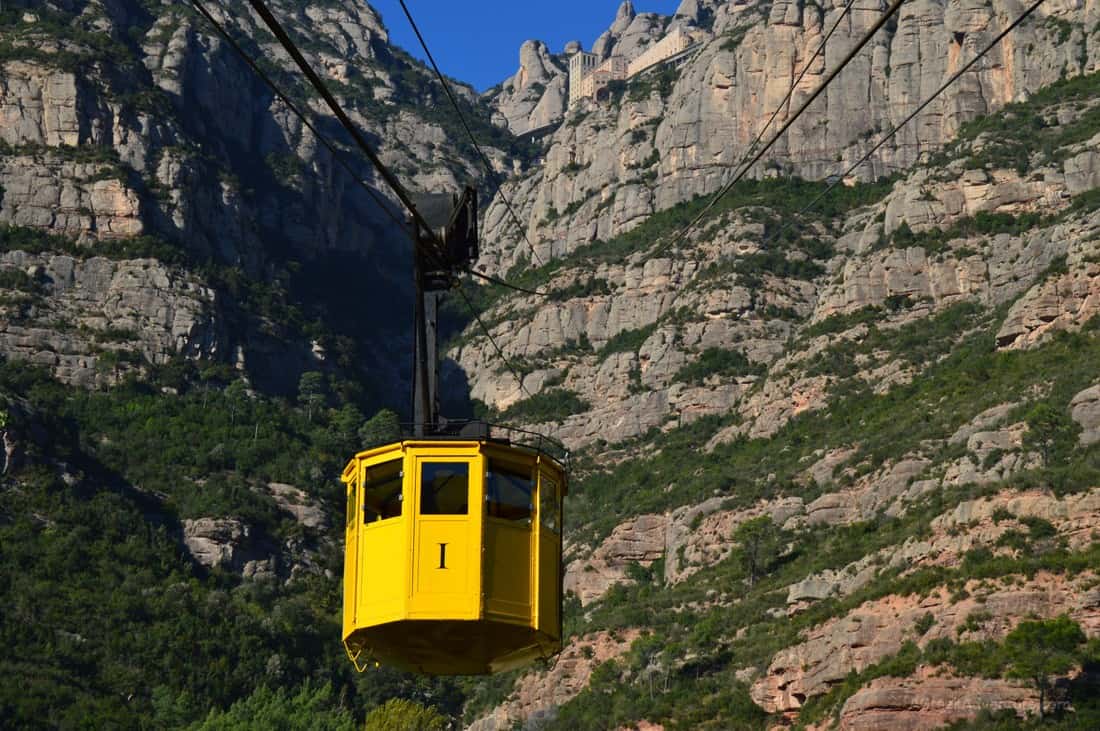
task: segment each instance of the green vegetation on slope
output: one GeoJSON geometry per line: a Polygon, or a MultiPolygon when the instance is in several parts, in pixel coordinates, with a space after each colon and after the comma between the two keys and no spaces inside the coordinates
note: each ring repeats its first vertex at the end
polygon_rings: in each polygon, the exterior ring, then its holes
{"type": "MultiPolygon", "coordinates": [[[[926,366],[921,376],[882,395],[852,388],[822,411],[798,416],[770,440],[742,440],[718,447],[706,460],[699,460],[699,447],[724,424],[716,419],[647,438],[649,457],[585,475],[574,488],[571,515],[592,516],[578,534],[596,542],[626,516],[661,511],[719,493],[727,495],[726,507],[745,507],[763,498],[792,493],[811,501],[822,489],[792,482],[816,450],[855,445],[857,453],[850,461],[861,475],[923,446],[925,452],[985,408],[1033,394],[1010,418],[1027,420],[1047,451],[1047,465],[1016,476],[1009,482],[934,492],[898,518],[880,517],[869,523],[802,530],[753,584],[753,558],[737,547],[726,561],[703,569],[683,583],[666,587],[657,577],[631,586],[614,586],[596,606],[569,615],[569,633],[643,626],[662,639],[660,651],[640,663],[631,655],[599,671],[586,691],[562,708],[556,728],[586,727],[611,708],[615,724],[647,719],[674,728],[762,728],[767,724],[734,674],[746,667],[764,668],[778,650],[799,642],[799,632],[889,594],[923,594],[943,586],[960,593],[967,581],[1049,572],[1073,576],[1100,566],[1098,545],[1076,553],[1051,536],[1050,526],[1032,520],[1026,533],[1014,532],[1005,539],[1019,551],[1015,559],[984,549],[972,551],[958,569],[928,568],[907,575],[884,569],[871,584],[845,598],[821,601],[791,618],[768,615],[785,604],[785,587],[823,569],[836,570],[879,551],[926,535],[931,520],[961,502],[1010,488],[1043,487],[1060,495],[1100,485],[1100,449],[1079,447],[1076,426],[1069,418],[1069,399],[1094,382],[1100,355],[1100,322],[1095,321],[1081,334],[1062,334],[1034,351],[997,353],[992,340],[1000,321],[972,305],[962,305],[924,322],[891,331],[872,328],[865,347],[888,350],[926,366]],[[922,343],[915,333],[922,327],[928,339],[922,343]],[[963,337],[952,348],[952,332],[963,337]]],[[[862,686],[871,676],[857,678],[807,707],[807,721],[838,710],[845,696],[862,686]]],[[[972,670],[964,661],[970,648],[942,645],[926,658],[972,670]]],[[[1089,728],[1073,719],[1096,721],[1086,696],[1080,696],[1080,716],[1062,719],[1065,728],[1089,728]]],[[[907,657],[868,672],[901,673],[909,666],[907,657]]],[[[954,447],[944,444],[933,461],[951,460],[954,447]]]]}
{"type": "MultiPolygon", "coordinates": [[[[1100,362],[1100,322],[1095,321],[1085,333],[1060,335],[1044,348],[1025,352],[997,352],[993,337],[1000,325],[998,318],[971,319],[970,332],[946,357],[940,357],[951,341],[934,337],[938,322],[949,331],[961,326],[956,318],[973,308],[962,304],[936,319],[896,331],[883,331],[874,344],[899,356],[930,359],[920,377],[878,396],[862,379],[850,379],[844,392],[823,410],[807,412],[795,418],[770,439],[740,439],[718,446],[702,461],[699,452],[711,437],[732,421],[717,417],[706,418],[671,432],[646,435],[647,453],[658,456],[631,460],[607,469],[579,455],[580,467],[588,472],[571,493],[574,515],[591,516],[579,529],[596,541],[629,515],[658,512],[717,494],[728,496],[736,505],[748,505],[790,490],[811,500],[815,491],[792,483],[816,450],[855,446],[858,451],[852,462],[868,472],[919,447],[927,439],[943,440],[981,411],[1016,399],[1032,390],[1054,384],[1045,399],[1060,412],[1068,412],[1068,401],[1095,380],[1094,362],[1100,362]]],[[[1100,479],[1096,467],[1066,459],[1055,464],[1044,477],[1059,491],[1090,478],[1100,479]]],[[[1060,451],[1070,448],[1063,440],[1060,451]]]]}
{"type": "Polygon", "coordinates": [[[355,444],[362,417],[335,401],[312,415],[279,400],[250,395],[238,385],[208,380],[176,397],[134,382],[98,394],[60,386],[45,374],[21,363],[0,366],[0,394],[9,405],[6,423],[30,434],[36,422],[50,435],[48,442],[31,450],[32,465],[4,479],[0,495],[0,584],[10,611],[0,612],[1,674],[22,680],[0,686],[0,716],[28,729],[66,727],[170,728],[207,720],[208,728],[232,727],[230,706],[244,699],[274,710],[300,701],[312,708],[330,708],[336,727],[346,712],[361,719],[367,710],[392,697],[412,698],[457,714],[462,696],[455,683],[427,681],[384,668],[358,677],[343,654],[339,639],[341,520],[323,531],[303,528],[278,508],[262,487],[271,479],[301,485],[334,516],[342,515],[343,497],[335,478],[355,444]],[[224,569],[205,571],[194,564],[181,545],[182,520],[197,517],[240,517],[251,527],[249,542],[267,554],[309,555],[313,563],[288,582],[261,578],[244,581],[224,569]]]}
{"type": "Polygon", "coordinates": [[[1089,140],[1100,131],[1100,105],[1094,101],[1100,96],[1100,72],[1059,81],[1039,90],[1026,101],[1009,104],[996,113],[975,120],[964,125],[956,141],[936,157],[934,164],[942,164],[968,152],[970,156],[966,163],[968,168],[1014,168],[1021,176],[1035,167],[1064,160],[1068,154],[1067,146],[1089,140]],[[1064,124],[1059,124],[1054,109],[1063,104],[1083,105],[1085,110],[1064,124]],[[973,144],[981,136],[981,148],[974,151],[973,144]]]}
{"type": "MultiPolygon", "coordinates": [[[[852,672],[826,694],[809,700],[800,710],[799,721],[806,724],[820,723],[830,715],[838,719],[845,702],[869,682],[880,677],[906,678],[914,674],[918,665],[947,666],[956,674],[973,677],[1021,679],[1033,683],[1041,690],[1044,700],[1049,700],[1051,677],[1064,677],[1075,665],[1090,670],[1100,667],[1100,641],[1087,642],[1079,624],[1063,616],[1053,619],[1021,622],[1001,643],[992,640],[957,642],[948,637],[932,640],[922,649],[913,641],[906,642],[897,654],[859,672],[852,672]]],[[[1100,705],[1095,681],[1087,675],[1069,683],[1055,710],[1057,729],[1091,729],[1100,724],[1100,705]],[[1068,707],[1073,707],[1073,713],[1065,713],[1068,707]]],[[[1021,720],[1012,712],[1013,728],[1020,728],[1021,720]]],[[[1043,712],[1050,710],[1050,706],[1044,703],[1043,712]]]]}
{"type": "Polygon", "coordinates": [[[751,363],[740,351],[715,348],[707,348],[699,354],[697,358],[681,368],[674,378],[675,381],[695,385],[703,383],[706,379],[716,376],[723,378],[751,375],[762,375],[766,369],[765,365],[751,363]]]}
{"type": "MultiPolygon", "coordinates": [[[[507,274],[508,281],[527,287],[540,287],[559,272],[574,268],[588,269],[596,262],[621,262],[632,254],[644,252],[658,245],[665,244],[699,214],[710,201],[709,197],[697,197],[691,200],[655,213],[634,229],[609,241],[599,240],[581,247],[564,257],[551,261],[540,267],[531,267],[525,263],[507,274]]],[[[704,230],[717,220],[743,209],[755,208],[770,209],[780,215],[795,213],[828,185],[822,181],[809,181],[798,178],[773,178],[762,180],[746,180],[739,183],[713,208],[699,225],[699,230],[704,230]]],[[[885,178],[877,183],[838,187],[807,215],[807,221],[832,222],[845,212],[877,202],[891,191],[894,180],[885,178]]],[[[507,295],[511,291],[498,285],[485,286],[478,307],[487,309],[507,295]]],[[[797,228],[786,235],[796,241],[801,234],[797,228]]]]}

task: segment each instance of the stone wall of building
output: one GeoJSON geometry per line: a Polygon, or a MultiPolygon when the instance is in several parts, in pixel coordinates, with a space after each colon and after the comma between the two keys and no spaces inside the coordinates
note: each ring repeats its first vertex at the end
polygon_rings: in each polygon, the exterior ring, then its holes
{"type": "Polygon", "coordinates": [[[689,33],[678,27],[635,59],[629,61],[625,56],[613,55],[600,62],[599,55],[579,52],[570,58],[569,77],[569,106],[573,106],[581,98],[594,99],[610,82],[626,80],[648,69],[682,53],[696,44],[696,39],[689,33]]]}
{"type": "Polygon", "coordinates": [[[613,81],[621,81],[628,78],[627,63],[625,58],[618,56],[612,56],[604,61],[584,77],[581,88],[581,97],[593,99],[597,97],[598,93],[613,81]]]}
{"type": "Polygon", "coordinates": [[[632,77],[645,70],[685,51],[695,44],[695,39],[681,28],[677,27],[647,51],[629,63],[627,71],[627,78],[632,77]]]}
{"type": "Polygon", "coordinates": [[[570,57],[569,72],[569,106],[574,105],[583,95],[583,83],[586,76],[597,66],[599,59],[596,55],[581,51],[570,57]]]}

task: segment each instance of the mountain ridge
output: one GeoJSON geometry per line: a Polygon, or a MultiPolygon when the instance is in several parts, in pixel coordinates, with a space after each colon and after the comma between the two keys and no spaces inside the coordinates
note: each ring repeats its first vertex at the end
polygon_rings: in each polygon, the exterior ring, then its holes
{"type": "MultiPolygon", "coordinates": [[[[506,728],[1092,728],[1098,719],[1100,442],[1100,82],[1096,2],[1050,2],[869,166],[805,211],[803,207],[1024,5],[916,0],[779,144],[681,241],[677,236],[731,171],[844,6],[685,0],[672,17],[636,13],[628,2],[591,50],[601,59],[650,46],[678,22],[708,35],[696,54],[569,108],[565,60],[536,42],[523,45],[520,72],[484,96],[458,85],[459,101],[515,203],[533,253],[498,195],[484,208],[482,269],[547,296],[463,284],[477,315],[447,305],[449,414],[471,410],[559,436],[573,451],[574,479],[566,506],[566,650],[546,665],[483,679],[424,679],[382,667],[357,676],[338,650],[343,494],[334,476],[362,444],[392,437],[407,385],[409,261],[401,236],[355,180],[385,195],[364,165],[349,176],[194,13],[157,0],[59,0],[41,8],[6,3],[0,18],[0,268],[0,582],[10,610],[0,615],[4,673],[26,681],[0,688],[0,715],[28,727],[249,728],[271,717],[291,728],[347,729],[415,709],[481,731],[506,728]],[[1068,643],[1050,673],[1029,681],[1020,637],[1068,643]]],[[[396,47],[369,6],[336,0],[309,5],[271,4],[400,179],[423,191],[489,181],[430,71],[396,47]]],[[[232,1],[217,14],[337,142],[347,144],[243,3],[232,1]]],[[[794,108],[874,16],[866,7],[842,25],[793,97],[794,108]]]]}

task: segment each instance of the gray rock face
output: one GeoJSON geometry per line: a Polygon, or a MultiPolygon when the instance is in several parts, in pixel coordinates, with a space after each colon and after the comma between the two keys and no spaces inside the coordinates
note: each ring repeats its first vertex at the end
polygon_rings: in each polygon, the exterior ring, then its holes
{"type": "MultiPolygon", "coordinates": [[[[356,180],[381,189],[365,162],[348,155],[349,175],[307,128],[269,91],[204,21],[175,3],[116,0],[104,3],[59,5],[57,11],[74,14],[73,25],[94,24],[94,32],[118,40],[125,63],[82,62],[75,74],[65,59],[97,52],[77,41],[34,34],[34,18],[0,33],[0,44],[14,44],[0,67],[0,223],[63,236],[92,250],[102,243],[149,235],[197,260],[239,269],[256,281],[270,279],[280,257],[307,264],[335,252],[355,254],[384,282],[399,281],[390,271],[405,264],[392,256],[393,222],[356,180]],[[135,18],[155,16],[152,26],[139,38],[135,18]],[[21,43],[34,44],[23,59],[17,56],[21,43]]],[[[317,364],[286,342],[273,342],[270,323],[251,322],[254,331],[229,347],[219,329],[217,304],[201,285],[167,269],[154,273],[146,265],[118,263],[110,274],[100,265],[74,264],[75,287],[45,286],[40,302],[15,316],[8,307],[0,319],[0,355],[37,360],[71,383],[100,384],[110,380],[97,373],[97,340],[79,328],[136,331],[135,350],[155,364],[177,352],[231,359],[239,346],[251,368],[274,353],[273,372],[317,364]],[[67,319],[76,331],[46,326],[53,315],[67,319]]],[[[389,37],[376,12],[365,4],[344,1],[304,7],[276,0],[274,10],[297,36],[317,41],[303,46],[310,63],[339,91],[354,122],[372,138],[381,156],[410,189],[453,190],[481,175],[472,153],[456,149],[445,129],[427,120],[418,91],[433,78],[426,68],[406,63],[387,48],[389,37]]],[[[540,123],[554,119],[554,93],[560,97],[565,87],[552,82],[556,61],[543,49],[524,61],[549,87],[545,102],[527,114],[540,123]]],[[[291,63],[247,12],[221,19],[256,40],[276,63],[291,63]]],[[[503,152],[484,148],[498,170],[511,170],[514,164],[503,152]]],[[[336,127],[320,105],[310,111],[330,135],[336,127]]],[[[473,89],[458,83],[456,93],[466,103],[478,102],[473,89]]],[[[393,368],[380,358],[378,372],[388,377],[393,368]]],[[[399,297],[404,285],[388,284],[399,297]]]]}
{"type": "Polygon", "coordinates": [[[0,270],[13,269],[31,273],[42,282],[46,293],[39,303],[14,313],[11,305],[0,306],[8,314],[0,320],[0,351],[12,358],[26,360],[52,369],[57,377],[65,382],[89,386],[110,383],[140,363],[163,364],[174,356],[217,358],[226,349],[227,337],[217,316],[218,303],[214,292],[193,278],[151,259],[115,261],[100,257],[82,260],[63,255],[29,255],[18,251],[0,255],[0,270]],[[138,353],[142,358],[135,364],[131,359],[118,357],[120,353],[138,353]]]}
{"type": "Polygon", "coordinates": [[[646,13],[636,14],[630,2],[624,2],[620,8],[617,16],[609,31],[599,38],[593,48],[593,53],[605,58],[616,54],[631,60],[639,55],[663,36],[665,28],[664,18],[654,13],[646,13]]]}
{"type": "MultiPolygon", "coordinates": [[[[1017,298],[1051,263],[1080,246],[1078,242],[1100,229],[1100,222],[1075,222],[1018,236],[1000,234],[990,237],[987,255],[975,256],[973,239],[960,239],[950,244],[951,251],[931,256],[922,248],[889,249],[851,258],[844,264],[839,281],[822,292],[814,317],[818,321],[832,314],[849,313],[870,306],[882,306],[889,297],[908,297],[915,301],[929,301],[939,308],[969,299],[999,305],[1017,298]]],[[[1052,308],[1061,308],[1065,298],[1079,304],[1074,309],[1069,301],[1059,312],[1068,321],[1083,322],[1091,308],[1089,297],[1094,278],[1085,269],[1059,288],[1055,285],[1028,295],[1024,304],[1015,304],[997,341],[1014,342],[1022,337],[1030,343],[1049,327],[1038,321],[1052,308]]]]}
{"type": "MultiPolygon", "coordinates": [[[[617,206],[595,210],[612,195],[639,197],[630,191],[643,171],[631,168],[655,151],[659,159],[643,205],[657,211],[717,189],[761,130],[840,13],[843,2],[825,8],[778,1],[763,18],[761,6],[687,2],[679,10],[688,18],[713,13],[713,39],[683,68],[667,99],[654,92],[644,102],[628,98],[616,107],[582,106],[551,139],[543,167],[532,173],[532,193],[519,198],[529,226],[527,233],[541,251],[557,257],[581,242],[629,231],[635,218],[617,206]],[[647,142],[632,135],[652,124],[647,142]],[[551,211],[571,213],[544,225],[551,211]],[[597,203],[584,205],[598,191],[597,203]],[[586,167],[579,176],[574,165],[586,167]]],[[[1019,12],[1015,6],[926,2],[904,5],[894,32],[880,34],[777,143],[751,174],[761,176],[769,165],[816,180],[843,171],[866,150],[866,140],[898,123],[962,63],[974,55],[1019,12]]],[[[1074,31],[1064,42],[1049,23],[1028,23],[990,53],[973,74],[951,87],[858,171],[861,178],[870,179],[905,168],[946,145],[966,121],[1025,96],[1063,76],[1095,69],[1100,55],[1097,36],[1074,31]]],[[[824,54],[816,59],[776,124],[783,123],[874,21],[875,13],[855,12],[837,30],[824,54]]],[[[623,7],[611,29],[592,48],[599,55],[635,53],[664,34],[664,20],[623,7]]],[[[1065,185],[1095,187],[1094,151],[1084,149],[1064,165],[1065,185]]],[[[1040,10],[1052,17],[1087,29],[1100,20],[1100,9],[1089,5],[1040,10]]],[[[518,238],[510,226],[488,229],[503,251],[518,254],[518,238]]],[[[1027,184],[1014,193],[1006,188],[997,195],[1027,194],[1027,184]]]]}
{"type": "Polygon", "coordinates": [[[52,146],[64,145],[75,146],[81,143],[81,120],[84,110],[79,107],[77,79],[74,74],[46,69],[36,65],[20,61],[11,61],[0,66],[0,141],[10,145],[34,144],[52,146]]]}
{"type": "MultiPolygon", "coordinates": [[[[765,675],[753,684],[751,692],[755,702],[769,712],[795,711],[809,698],[826,692],[852,670],[859,671],[897,652],[907,639],[921,645],[940,637],[956,638],[970,613],[979,609],[996,618],[989,636],[998,639],[1023,618],[1030,616],[1053,617],[1065,611],[1085,627],[1095,626],[1099,617],[1095,610],[1084,610],[1075,606],[1080,587],[1059,586],[1060,591],[1053,591],[1052,583],[1069,583],[1060,577],[1045,577],[1021,582],[1020,586],[996,586],[982,590],[981,604],[973,598],[953,602],[946,588],[935,590],[928,596],[891,596],[865,604],[841,618],[831,620],[807,632],[804,641],[777,654],[765,675]],[[912,629],[920,617],[930,613],[936,621],[926,633],[917,637],[912,629]]],[[[978,589],[978,582],[970,581],[966,588],[972,592],[978,589]]]]}
{"type": "Polygon", "coordinates": [[[1100,313],[1100,262],[1088,261],[1064,274],[1053,277],[1035,286],[1012,307],[1003,325],[997,335],[997,344],[1004,349],[1025,349],[1039,344],[1052,334],[1061,330],[1076,330],[1100,313]]]}
{"type": "Polygon", "coordinates": [[[183,521],[183,541],[189,552],[198,563],[210,568],[218,567],[243,569],[246,546],[250,536],[250,530],[247,525],[236,519],[201,518],[183,521]]]}
{"type": "Polygon", "coordinates": [[[670,584],[680,583],[702,569],[726,559],[736,545],[732,537],[738,526],[748,520],[766,515],[777,525],[783,525],[804,512],[801,498],[780,499],[743,510],[727,510],[722,508],[723,498],[713,498],[702,502],[682,507],[663,515],[643,515],[620,524],[590,555],[570,562],[565,572],[565,590],[574,593],[584,606],[602,598],[612,586],[631,582],[628,571],[633,563],[648,567],[661,558],[665,561],[663,580],[670,584]]]}
{"type": "Polygon", "coordinates": [[[1082,427],[1080,438],[1080,443],[1085,446],[1100,442],[1100,384],[1083,391],[1075,396],[1071,403],[1072,415],[1073,420],[1082,427]]]}
{"type": "Polygon", "coordinates": [[[584,606],[603,596],[613,585],[628,581],[627,572],[631,564],[639,564],[647,567],[664,555],[667,518],[657,515],[643,515],[616,528],[611,535],[593,554],[590,560],[583,563],[575,562],[568,566],[565,573],[564,590],[575,594],[584,606]]]}
{"type": "Polygon", "coordinates": [[[949,439],[950,444],[967,444],[974,435],[981,431],[986,431],[1002,423],[1009,413],[1019,405],[1014,403],[1006,403],[991,408],[981,413],[969,422],[958,429],[949,439]]]}
{"type": "Polygon", "coordinates": [[[57,161],[46,166],[27,165],[24,160],[8,158],[0,167],[0,178],[5,190],[3,206],[0,210],[0,222],[21,226],[49,229],[82,237],[94,231],[96,238],[126,238],[143,233],[145,226],[141,219],[141,204],[137,194],[117,180],[99,180],[84,183],[99,173],[98,166],[74,164],[57,161]]]}
{"type": "Polygon", "coordinates": [[[1020,682],[997,679],[944,677],[931,668],[922,668],[915,678],[882,678],[874,681],[847,700],[841,710],[838,728],[854,731],[873,731],[877,729],[923,729],[942,728],[960,720],[971,720],[983,711],[1012,711],[1022,719],[1035,712],[1039,704],[1037,690],[1020,682]]]}
{"type": "MultiPolygon", "coordinates": [[[[822,599],[848,596],[875,580],[882,571],[899,570],[913,572],[929,566],[956,567],[968,551],[979,548],[996,549],[999,540],[1010,530],[1021,530],[1023,518],[1040,518],[1051,523],[1060,537],[1074,549],[1086,547],[1092,543],[1092,528],[1100,514],[1100,490],[1059,498],[1040,491],[1018,492],[1007,490],[990,498],[963,502],[930,522],[930,535],[920,538],[909,538],[903,544],[885,548],[837,570],[827,570],[811,575],[788,587],[788,613],[793,614],[822,599]]],[[[1088,603],[1083,597],[1082,606],[1088,603]]]]}
{"type": "Polygon", "coordinates": [[[328,519],[323,507],[301,490],[293,486],[279,483],[269,483],[268,488],[280,508],[294,517],[296,521],[305,527],[315,529],[324,528],[328,523],[328,519]]]}
{"type": "MultiPolygon", "coordinates": [[[[544,42],[531,40],[524,43],[520,50],[520,68],[514,76],[503,82],[499,89],[488,93],[485,98],[497,111],[498,121],[517,135],[528,131],[546,127],[560,121],[564,115],[568,96],[567,68],[550,54],[544,42]]],[[[567,47],[565,55],[572,55],[567,47]]]]}
{"type": "Polygon", "coordinates": [[[819,601],[829,598],[849,595],[871,582],[878,574],[878,568],[875,564],[874,557],[867,557],[840,570],[828,570],[811,576],[790,586],[788,590],[787,603],[792,606],[805,602],[819,601]]]}
{"type": "MultiPolygon", "coordinates": [[[[519,383],[509,374],[494,372],[495,349],[476,334],[451,356],[469,374],[474,397],[502,410],[553,383],[576,393],[595,407],[550,425],[573,447],[637,437],[652,428],[670,429],[700,414],[736,413],[742,418],[710,439],[707,450],[741,437],[769,437],[798,415],[827,407],[834,378],[808,367],[841,338],[857,345],[868,333],[864,325],[787,349],[802,317],[813,323],[874,308],[892,308],[898,299],[911,305],[880,326],[893,330],[965,301],[995,307],[1014,302],[996,338],[1001,348],[1033,347],[1058,330],[1077,330],[1097,315],[1100,304],[1100,214],[1071,211],[1070,202],[1095,175],[1093,158],[1076,142],[1033,171],[969,169],[964,158],[915,169],[878,204],[853,211],[819,239],[836,253],[820,263],[824,274],[811,280],[775,276],[747,279],[728,273],[743,258],[760,254],[762,227],[743,212],[727,216],[681,243],[681,256],[645,255],[647,243],[591,268],[576,264],[558,271],[546,287],[558,291],[604,283],[593,294],[564,298],[516,298],[494,311],[494,335],[506,354],[538,366],[519,383]],[[905,225],[919,235],[987,214],[1022,216],[1042,213],[1046,222],[1021,233],[973,235],[924,246],[903,246],[891,237],[905,225]],[[681,370],[710,348],[735,351],[768,368],[768,375],[703,379],[703,383],[677,383],[681,370]],[[615,337],[635,332],[640,344],[629,352],[604,355],[599,351],[615,337]]],[[[597,110],[563,126],[554,141],[572,140],[575,147],[550,146],[545,166],[562,170],[553,187],[534,188],[529,177],[512,187],[520,195],[551,196],[546,202],[554,213],[574,207],[590,213],[584,218],[557,215],[528,230],[554,229],[557,239],[534,247],[540,262],[568,254],[584,244],[613,238],[621,220],[608,211],[645,220],[653,197],[633,197],[640,186],[592,188],[608,169],[631,169],[641,151],[654,148],[647,130],[664,105],[655,97],[624,103],[617,116],[639,126],[617,151],[587,147],[608,139],[597,110]]],[[[1036,455],[1024,454],[1016,443],[978,448],[948,467],[946,485],[997,481],[1036,464],[1036,455]]],[[[920,375],[906,360],[863,356],[859,376],[879,395],[920,375]]],[[[526,249],[486,254],[490,268],[522,261],[526,249]]],[[[489,209],[488,227],[502,226],[499,207],[489,209]]],[[[1057,113],[1072,120],[1084,107],[1061,106],[1057,113]]],[[[843,500],[836,509],[863,516],[854,503],[843,500]]],[[[965,444],[976,431],[996,431],[991,424],[970,430],[958,443],[965,444]]],[[[822,505],[825,523],[836,518],[822,505]]],[[[793,261],[803,252],[783,252],[793,261]]]]}

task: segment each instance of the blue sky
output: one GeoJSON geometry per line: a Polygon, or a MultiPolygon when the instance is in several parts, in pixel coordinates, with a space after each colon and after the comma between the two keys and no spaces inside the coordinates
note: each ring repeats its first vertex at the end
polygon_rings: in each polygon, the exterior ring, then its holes
{"type": "MultiPolygon", "coordinates": [[[[586,50],[613,21],[621,0],[477,0],[469,3],[453,0],[405,0],[443,72],[450,76],[471,84],[479,91],[483,91],[515,73],[519,66],[518,53],[523,41],[534,38],[545,41],[552,52],[559,53],[568,40],[581,40],[586,50]]],[[[369,0],[370,4],[380,12],[394,42],[420,59],[424,56],[397,0],[369,0]]],[[[679,5],[679,0],[634,0],[635,11],[672,14],[679,5]]]]}

